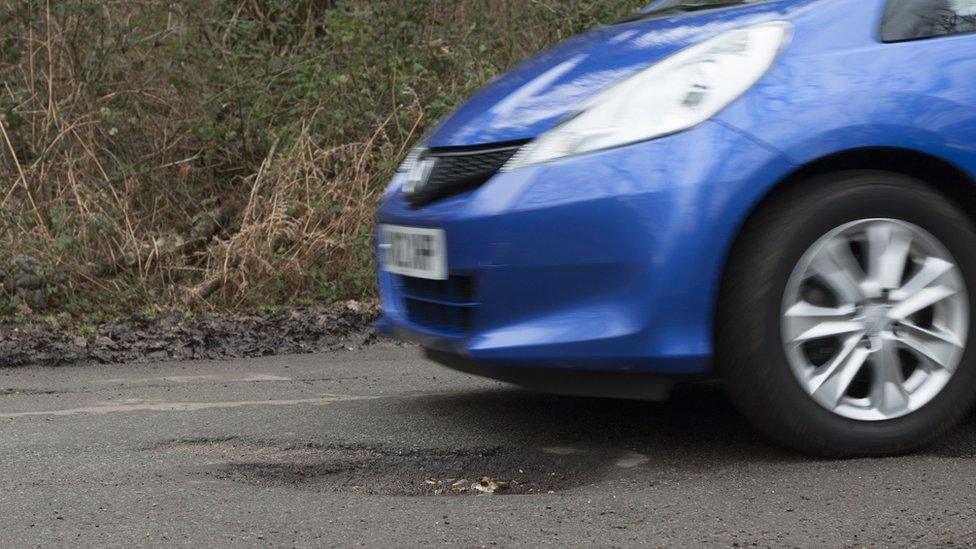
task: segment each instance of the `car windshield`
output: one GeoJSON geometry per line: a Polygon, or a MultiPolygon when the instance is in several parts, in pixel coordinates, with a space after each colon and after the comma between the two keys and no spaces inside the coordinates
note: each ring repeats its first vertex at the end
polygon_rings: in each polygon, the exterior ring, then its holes
{"type": "Polygon", "coordinates": [[[758,3],[767,0],[657,0],[644,8],[634,15],[619,21],[621,23],[651,18],[673,14],[728,7],[745,4],[758,3]]]}

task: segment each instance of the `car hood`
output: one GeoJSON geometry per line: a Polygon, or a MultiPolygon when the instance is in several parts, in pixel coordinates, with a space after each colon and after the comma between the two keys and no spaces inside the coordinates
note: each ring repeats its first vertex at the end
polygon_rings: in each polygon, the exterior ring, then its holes
{"type": "Polygon", "coordinates": [[[587,99],[605,89],[608,85],[681,49],[730,29],[771,20],[789,19],[793,9],[812,0],[774,0],[755,4],[662,17],[603,27],[568,40],[542,53],[498,78],[461,106],[434,129],[425,144],[429,147],[457,147],[531,139],[554,126],[587,99]]]}

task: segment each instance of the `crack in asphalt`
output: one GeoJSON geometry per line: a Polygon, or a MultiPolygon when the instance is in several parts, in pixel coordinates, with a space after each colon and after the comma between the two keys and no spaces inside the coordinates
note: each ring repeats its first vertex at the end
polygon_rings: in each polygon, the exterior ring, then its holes
{"type": "Polygon", "coordinates": [[[146,385],[153,385],[163,382],[182,384],[209,382],[235,382],[246,383],[293,381],[292,378],[278,375],[254,373],[255,374],[215,374],[193,375],[184,375],[138,378],[117,378],[93,380],[92,383],[101,384],[146,385]]]}
{"type": "Polygon", "coordinates": [[[32,389],[4,388],[0,388],[0,396],[17,395],[42,396],[43,395],[54,395],[82,392],[82,391],[52,390],[54,389],[32,389]]]}
{"type": "Polygon", "coordinates": [[[171,412],[183,412],[224,408],[234,408],[246,406],[283,406],[306,405],[323,405],[346,401],[363,400],[368,400],[376,398],[371,396],[329,396],[318,398],[291,399],[279,400],[236,401],[216,402],[136,402],[126,401],[118,403],[107,402],[79,408],[56,410],[15,412],[11,413],[0,413],[0,418],[8,419],[28,417],[45,416],[99,415],[113,413],[144,411],[171,412]]]}

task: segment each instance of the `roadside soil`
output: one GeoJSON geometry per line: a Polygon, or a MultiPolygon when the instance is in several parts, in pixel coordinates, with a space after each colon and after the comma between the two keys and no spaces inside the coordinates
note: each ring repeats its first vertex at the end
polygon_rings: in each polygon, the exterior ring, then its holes
{"type": "Polygon", "coordinates": [[[188,320],[175,313],[152,319],[135,316],[99,325],[86,336],[68,323],[31,322],[21,323],[0,320],[0,367],[36,365],[65,365],[81,363],[123,363],[174,360],[238,358],[338,350],[342,348],[358,349],[374,341],[379,336],[372,325],[378,314],[377,306],[356,302],[334,306],[290,308],[264,312],[205,313],[188,320]]]}

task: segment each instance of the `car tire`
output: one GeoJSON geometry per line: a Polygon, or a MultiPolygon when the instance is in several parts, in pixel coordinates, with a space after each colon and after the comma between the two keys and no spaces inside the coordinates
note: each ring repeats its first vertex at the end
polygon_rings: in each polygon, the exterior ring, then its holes
{"type": "Polygon", "coordinates": [[[722,281],[716,316],[715,356],[718,371],[736,408],[758,429],[775,440],[803,452],[832,457],[902,454],[924,445],[951,427],[971,408],[976,397],[976,324],[969,316],[976,308],[976,232],[969,217],[944,195],[916,179],[892,173],[873,171],[849,171],[824,175],[786,186],[764,201],[747,222],[733,246],[722,281]],[[909,293],[907,281],[927,266],[942,264],[912,247],[901,271],[903,290],[878,289],[863,281],[846,289],[820,257],[833,258],[850,250],[864,273],[897,254],[880,245],[872,257],[873,236],[887,230],[889,247],[898,241],[895,234],[907,227],[911,246],[922,246],[955,261],[950,280],[937,282],[958,292],[947,301],[902,319],[913,332],[921,328],[940,336],[921,347],[896,319],[923,303],[919,299],[904,307],[884,302],[892,296],[903,297],[909,293]],[[820,300],[832,314],[842,310],[865,335],[851,348],[846,343],[861,334],[834,336],[814,345],[804,340],[814,332],[793,329],[801,304],[820,300]],[[851,309],[842,293],[861,291],[866,297],[851,309]],[[943,325],[945,333],[956,332],[951,345],[943,345],[943,325]],[[828,369],[836,366],[829,390],[825,390],[828,369]],[[909,391],[909,382],[918,383],[917,394],[909,391]],[[799,295],[794,306],[789,295],[799,295]]]}

